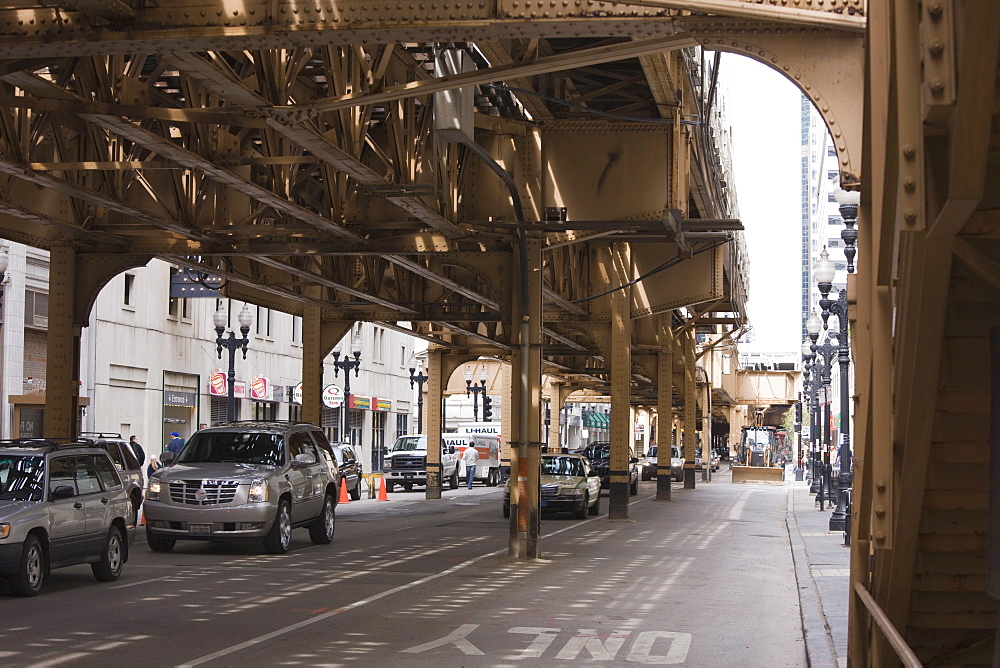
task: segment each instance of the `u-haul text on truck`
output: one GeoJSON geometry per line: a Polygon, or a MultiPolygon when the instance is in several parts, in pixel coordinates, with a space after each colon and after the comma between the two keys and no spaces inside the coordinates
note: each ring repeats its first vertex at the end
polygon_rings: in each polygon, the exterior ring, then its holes
{"type": "Polygon", "coordinates": [[[466,480],[466,467],[464,459],[464,453],[467,448],[472,447],[478,451],[479,459],[476,469],[475,480],[482,482],[488,486],[495,486],[501,482],[500,469],[500,441],[498,436],[469,433],[460,434],[456,433],[444,433],[442,437],[442,445],[447,446],[453,446],[459,456],[460,472],[459,479],[466,480]]]}

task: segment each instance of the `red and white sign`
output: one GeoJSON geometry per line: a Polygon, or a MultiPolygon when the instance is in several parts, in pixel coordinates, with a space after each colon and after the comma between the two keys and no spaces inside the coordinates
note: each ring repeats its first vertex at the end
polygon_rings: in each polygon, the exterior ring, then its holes
{"type": "Polygon", "coordinates": [[[342,388],[332,384],[327,386],[323,389],[322,396],[323,405],[329,408],[338,408],[344,403],[344,396],[342,388]]]}
{"type": "Polygon", "coordinates": [[[217,369],[210,375],[210,395],[223,396],[228,395],[227,379],[227,375],[222,371],[217,369]]]}
{"type": "Polygon", "coordinates": [[[260,400],[270,400],[271,398],[269,380],[265,377],[257,375],[253,378],[250,385],[251,399],[260,400]]]}

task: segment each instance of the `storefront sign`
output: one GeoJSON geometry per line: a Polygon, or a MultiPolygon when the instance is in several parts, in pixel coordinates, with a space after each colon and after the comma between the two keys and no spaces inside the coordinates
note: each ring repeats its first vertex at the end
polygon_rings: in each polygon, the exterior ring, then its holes
{"type": "Polygon", "coordinates": [[[163,395],[163,405],[167,406],[188,407],[195,407],[197,402],[197,394],[192,392],[184,392],[168,390],[164,390],[163,395]]]}
{"type": "Polygon", "coordinates": [[[376,398],[372,398],[373,410],[377,411],[386,412],[391,411],[392,407],[392,401],[387,399],[376,398]]]}
{"type": "Polygon", "coordinates": [[[272,399],[270,389],[269,380],[265,377],[258,375],[253,378],[250,385],[250,398],[259,401],[269,401],[272,399]]]}
{"type": "Polygon", "coordinates": [[[371,410],[371,397],[361,396],[352,394],[350,398],[350,408],[362,410],[371,410]]]}
{"type": "Polygon", "coordinates": [[[227,375],[222,371],[217,369],[211,374],[210,379],[209,391],[212,396],[225,396],[228,394],[227,375]]]}
{"type": "Polygon", "coordinates": [[[303,392],[302,387],[302,383],[300,382],[292,388],[290,403],[300,405],[302,404],[302,396],[303,392]]]}
{"type": "Polygon", "coordinates": [[[233,385],[234,387],[234,397],[239,398],[247,398],[247,385],[245,381],[234,381],[233,385]]]}
{"type": "Polygon", "coordinates": [[[329,408],[339,408],[343,403],[344,396],[342,388],[332,384],[327,386],[323,389],[322,398],[323,405],[329,408]]]}

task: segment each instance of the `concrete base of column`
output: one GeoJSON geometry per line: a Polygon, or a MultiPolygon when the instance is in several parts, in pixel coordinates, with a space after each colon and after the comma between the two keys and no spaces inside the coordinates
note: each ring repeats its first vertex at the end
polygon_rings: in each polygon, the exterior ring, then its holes
{"type": "Polygon", "coordinates": [[[442,492],[440,478],[437,474],[433,474],[428,471],[428,476],[426,490],[426,499],[442,499],[442,492]]]}
{"type": "Polygon", "coordinates": [[[671,500],[672,489],[671,482],[671,478],[669,473],[663,474],[658,473],[657,477],[656,500],[671,500]]]}
{"type": "Polygon", "coordinates": [[[692,468],[684,468],[684,489],[696,489],[696,471],[692,468]]]}
{"type": "Polygon", "coordinates": [[[628,512],[629,484],[622,482],[611,482],[609,493],[609,519],[628,519],[628,512]]]}

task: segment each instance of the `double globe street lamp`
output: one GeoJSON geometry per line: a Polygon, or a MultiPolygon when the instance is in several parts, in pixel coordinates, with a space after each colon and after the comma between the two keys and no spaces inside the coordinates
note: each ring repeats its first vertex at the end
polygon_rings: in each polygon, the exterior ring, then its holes
{"type": "Polygon", "coordinates": [[[417,414],[418,420],[417,431],[418,435],[423,433],[422,424],[423,400],[423,385],[430,377],[424,373],[422,360],[413,356],[410,361],[411,365],[409,369],[410,375],[409,377],[412,391],[415,382],[417,385],[417,406],[418,410],[417,414]]]}
{"type": "Polygon", "coordinates": [[[342,441],[352,444],[350,425],[349,410],[351,393],[350,382],[350,372],[353,368],[356,378],[359,373],[361,349],[361,336],[356,334],[352,339],[351,352],[353,359],[348,355],[344,353],[344,359],[340,360],[341,354],[340,346],[332,352],[334,359],[334,374],[336,378],[339,374],[339,370],[343,370],[345,374],[343,409],[344,415],[342,441]]]}
{"type": "Polygon", "coordinates": [[[481,393],[484,397],[484,414],[485,412],[485,401],[487,378],[487,372],[484,365],[480,371],[479,383],[472,383],[473,371],[471,367],[467,367],[464,374],[467,387],[467,396],[473,395],[473,407],[474,421],[478,422],[478,397],[481,393]]]}
{"type": "Polygon", "coordinates": [[[217,346],[218,358],[222,359],[222,351],[225,347],[229,352],[227,411],[227,422],[236,421],[234,388],[235,384],[235,354],[236,350],[242,350],[243,358],[246,359],[247,353],[247,347],[249,343],[248,335],[252,321],[252,316],[246,303],[237,317],[242,337],[237,339],[235,332],[230,330],[228,337],[223,337],[228,321],[228,316],[224,309],[220,306],[218,310],[213,316],[213,322],[217,336],[217,346]]]}

